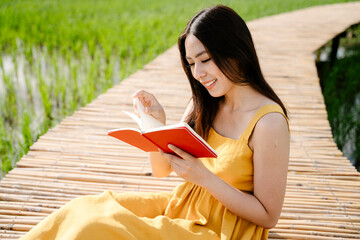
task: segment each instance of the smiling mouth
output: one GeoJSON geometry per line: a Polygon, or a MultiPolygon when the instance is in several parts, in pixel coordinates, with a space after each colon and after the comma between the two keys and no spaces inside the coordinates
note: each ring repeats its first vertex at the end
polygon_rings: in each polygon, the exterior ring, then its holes
{"type": "Polygon", "coordinates": [[[205,84],[204,82],[203,84],[204,86],[209,87],[210,86],[218,80],[216,79],[215,79],[211,81],[205,84]]]}

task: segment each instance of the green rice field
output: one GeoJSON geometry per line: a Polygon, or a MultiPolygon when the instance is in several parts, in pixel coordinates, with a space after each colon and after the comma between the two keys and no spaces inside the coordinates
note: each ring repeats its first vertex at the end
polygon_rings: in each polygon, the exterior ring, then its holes
{"type": "Polygon", "coordinates": [[[97,96],[122,80],[164,51],[175,44],[190,17],[203,8],[219,4],[225,4],[235,9],[247,21],[265,16],[281,13],[315,5],[343,2],[349,2],[344,0],[245,0],[209,1],[157,0],[15,0],[0,0],[0,158],[1,162],[0,177],[4,176],[29,149],[33,142],[50,128],[57,124],[64,118],[91,101],[97,96]]]}

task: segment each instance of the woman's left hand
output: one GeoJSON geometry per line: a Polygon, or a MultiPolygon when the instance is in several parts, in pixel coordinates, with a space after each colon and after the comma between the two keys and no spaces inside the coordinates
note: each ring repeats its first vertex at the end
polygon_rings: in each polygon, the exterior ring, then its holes
{"type": "Polygon", "coordinates": [[[190,154],[175,146],[169,143],[168,147],[179,156],[172,154],[165,153],[160,150],[160,152],[170,163],[172,168],[177,175],[185,180],[201,186],[203,186],[209,178],[211,176],[212,172],[207,169],[201,161],[190,154]]]}

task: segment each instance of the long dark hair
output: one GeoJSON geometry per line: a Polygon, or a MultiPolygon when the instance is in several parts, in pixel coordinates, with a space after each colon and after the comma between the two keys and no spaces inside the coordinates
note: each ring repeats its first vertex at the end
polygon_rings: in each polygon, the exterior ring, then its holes
{"type": "Polygon", "coordinates": [[[222,5],[218,5],[201,11],[190,20],[185,29],[178,39],[178,45],[180,52],[182,65],[191,86],[192,92],[193,108],[186,120],[189,125],[200,135],[206,139],[219,107],[220,102],[223,101],[224,97],[212,97],[208,92],[193,76],[186,57],[185,40],[190,33],[199,39],[214,62],[227,78],[236,85],[249,85],[262,94],[279,104],[287,117],[287,111],[282,102],[270,86],[265,80],[261,71],[258,59],[249,29],[244,21],[235,11],[228,7],[222,5]]]}

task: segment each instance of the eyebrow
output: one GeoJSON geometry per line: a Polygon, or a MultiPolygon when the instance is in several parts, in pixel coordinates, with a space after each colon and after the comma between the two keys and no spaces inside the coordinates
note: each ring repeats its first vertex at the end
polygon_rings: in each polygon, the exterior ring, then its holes
{"type": "MultiPolygon", "coordinates": [[[[200,56],[205,53],[207,53],[207,51],[205,50],[201,51],[200,53],[196,54],[195,58],[196,56],[196,58],[200,56]]],[[[186,56],[186,59],[191,59],[191,57],[186,56]]]]}

